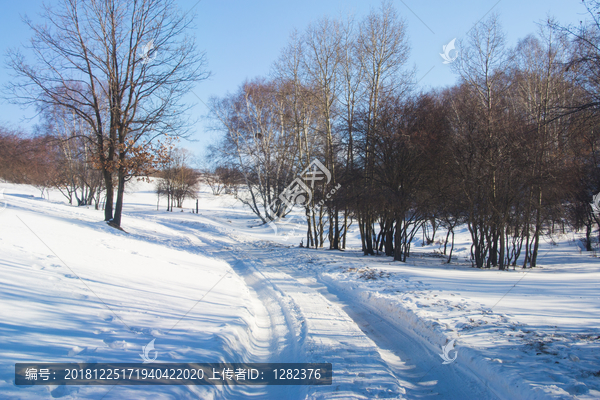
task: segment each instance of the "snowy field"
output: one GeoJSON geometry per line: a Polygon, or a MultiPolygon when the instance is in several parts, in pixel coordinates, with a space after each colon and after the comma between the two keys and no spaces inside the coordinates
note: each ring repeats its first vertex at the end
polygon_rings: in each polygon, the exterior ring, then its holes
{"type": "Polygon", "coordinates": [[[183,212],[157,211],[153,185],[139,182],[131,185],[125,198],[123,233],[104,224],[102,211],[68,205],[57,191],[42,200],[34,187],[1,183],[0,209],[0,399],[247,399],[332,399],[600,399],[600,260],[582,251],[578,233],[544,239],[538,269],[500,272],[474,269],[466,260],[469,250],[468,233],[464,228],[456,235],[455,262],[448,264],[434,254],[440,245],[423,246],[416,240],[407,263],[392,262],[388,256],[363,257],[357,231],[353,231],[347,252],[298,248],[303,230],[291,231],[292,225],[279,224],[277,236],[230,195],[215,196],[204,190],[200,195],[200,214],[190,213],[195,201],[187,201],[183,212]],[[17,387],[14,383],[15,362],[141,362],[142,347],[154,338],[158,362],[331,362],[334,373],[332,386],[241,386],[219,387],[193,386],[53,386],[17,387]],[[442,365],[442,346],[454,338],[457,361],[442,365]]]}

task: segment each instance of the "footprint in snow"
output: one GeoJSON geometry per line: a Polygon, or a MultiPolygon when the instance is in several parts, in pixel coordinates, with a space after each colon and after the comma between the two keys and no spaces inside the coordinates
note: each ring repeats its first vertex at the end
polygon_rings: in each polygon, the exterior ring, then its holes
{"type": "Polygon", "coordinates": [[[89,298],[86,294],[75,292],[71,292],[71,297],[77,299],[81,300],[85,300],[89,298]]]}
{"type": "Polygon", "coordinates": [[[103,320],[108,322],[112,322],[114,318],[114,315],[110,313],[106,312],[101,312],[97,314],[99,318],[103,320]]]}

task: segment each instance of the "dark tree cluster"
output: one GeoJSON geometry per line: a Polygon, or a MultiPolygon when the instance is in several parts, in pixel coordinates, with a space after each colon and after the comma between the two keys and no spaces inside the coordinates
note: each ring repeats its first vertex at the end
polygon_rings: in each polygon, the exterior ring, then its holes
{"type": "MultiPolygon", "coordinates": [[[[575,28],[564,27],[552,20],[540,25],[539,31],[520,40],[514,48],[508,48],[497,15],[480,22],[459,45],[460,56],[452,65],[458,82],[447,89],[415,92],[413,72],[406,67],[409,49],[405,23],[388,2],[358,22],[325,18],[292,35],[268,79],[263,77],[244,83],[235,94],[211,100],[211,110],[217,130],[223,132],[222,142],[213,149],[213,163],[238,173],[245,189],[237,195],[265,223],[270,222],[268,206],[284,192],[288,184],[316,158],[332,174],[331,183],[319,182],[313,187],[309,203],[304,205],[307,223],[306,246],[345,249],[348,230],[353,223],[359,228],[364,255],[381,253],[405,262],[416,234],[422,232],[427,242],[434,242],[437,230],[445,230],[444,252],[451,261],[455,227],[465,224],[472,238],[471,255],[473,266],[504,269],[511,265],[536,266],[542,236],[570,227],[577,230],[585,228],[588,249],[592,249],[592,233],[599,221],[591,205],[594,194],[600,191],[598,119],[600,36],[597,2],[585,2],[593,20],[575,28]],[[340,187],[332,196],[331,187],[340,187]]],[[[282,208],[277,216],[284,219],[290,209],[282,208]]]]}

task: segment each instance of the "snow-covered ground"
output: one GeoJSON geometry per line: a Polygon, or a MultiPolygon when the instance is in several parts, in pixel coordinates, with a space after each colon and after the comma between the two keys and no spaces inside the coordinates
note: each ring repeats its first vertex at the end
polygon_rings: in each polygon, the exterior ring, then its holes
{"type": "Polygon", "coordinates": [[[571,234],[544,242],[538,269],[501,272],[475,269],[465,260],[469,247],[467,231],[457,233],[456,261],[448,265],[433,253],[439,245],[422,246],[417,241],[407,263],[394,262],[386,256],[364,257],[359,250],[358,232],[353,232],[347,252],[298,248],[303,230],[279,223],[277,236],[229,195],[215,196],[204,190],[200,195],[200,214],[190,213],[194,201],[187,202],[183,212],[157,211],[152,185],[139,182],[127,190],[122,232],[105,225],[101,211],[66,205],[59,194],[51,191],[50,200],[40,199],[38,190],[24,185],[0,184],[7,207],[0,201],[0,398],[19,399],[58,398],[112,399],[131,398],[253,398],[294,399],[310,398],[579,399],[600,398],[600,260],[580,251],[579,236],[571,234]],[[142,347],[154,338],[159,362],[332,362],[334,370],[332,386],[54,386],[18,387],[13,384],[15,362],[141,362],[142,347]],[[442,346],[454,338],[458,358],[450,364],[442,364],[442,346]]]}

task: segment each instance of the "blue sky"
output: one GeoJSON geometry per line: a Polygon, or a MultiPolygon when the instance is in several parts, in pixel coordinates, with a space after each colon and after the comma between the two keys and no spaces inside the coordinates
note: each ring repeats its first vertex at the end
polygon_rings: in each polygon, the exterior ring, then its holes
{"type": "MultiPolygon", "coordinates": [[[[178,0],[179,6],[186,11],[193,7],[197,14],[195,34],[200,48],[206,51],[210,69],[213,75],[209,80],[198,84],[194,91],[205,103],[212,95],[220,96],[233,91],[246,79],[267,75],[294,27],[301,31],[311,22],[323,16],[344,16],[351,12],[358,21],[381,2],[377,0],[307,0],[295,2],[284,1],[200,0],[178,0]]],[[[439,55],[444,45],[454,38],[461,38],[481,19],[491,11],[498,13],[510,46],[515,45],[520,38],[536,31],[536,23],[554,15],[562,23],[578,24],[586,15],[580,0],[526,0],[441,1],[393,0],[396,10],[407,22],[411,49],[410,66],[415,66],[420,85],[423,89],[453,85],[455,77],[439,55]]],[[[26,42],[30,36],[29,30],[22,22],[20,16],[26,14],[35,21],[43,0],[10,1],[0,0],[0,48],[3,61],[0,71],[0,85],[9,79],[4,63],[6,49],[26,42]]],[[[0,102],[0,124],[30,129],[35,121],[25,119],[34,115],[33,111],[0,102]]],[[[205,123],[201,122],[194,128],[193,141],[181,144],[199,155],[214,134],[208,131],[205,123]]],[[[206,115],[206,107],[199,101],[192,111],[194,117],[206,115]]]]}

